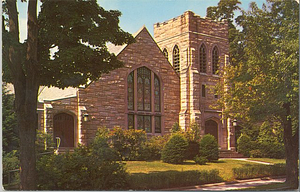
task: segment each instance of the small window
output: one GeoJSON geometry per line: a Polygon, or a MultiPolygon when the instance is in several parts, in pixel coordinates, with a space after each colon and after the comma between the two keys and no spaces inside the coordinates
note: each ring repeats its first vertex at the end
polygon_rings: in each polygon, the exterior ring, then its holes
{"type": "Polygon", "coordinates": [[[163,53],[166,58],[167,60],[168,58],[168,52],[166,48],[164,48],[163,53]]]}
{"type": "Polygon", "coordinates": [[[180,72],[180,56],[179,49],[177,45],[176,44],[173,50],[173,66],[176,71],[176,72],[180,72]]]}
{"type": "Polygon", "coordinates": [[[216,46],[213,48],[212,57],[212,73],[216,75],[218,75],[219,65],[219,54],[218,49],[216,46]]]}
{"type": "Polygon", "coordinates": [[[204,85],[202,85],[202,97],[206,97],[206,86],[204,85]]]}
{"type": "Polygon", "coordinates": [[[214,95],[215,99],[218,99],[218,95],[216,94],[214,95]]]}
{"type": "Polygon", "coordinates": [[[204,44],[202,44],[200,48],[199,56],[200,70],[201,73],[206,73],[207,58],[206,57],[206,48],[204,44]]]}

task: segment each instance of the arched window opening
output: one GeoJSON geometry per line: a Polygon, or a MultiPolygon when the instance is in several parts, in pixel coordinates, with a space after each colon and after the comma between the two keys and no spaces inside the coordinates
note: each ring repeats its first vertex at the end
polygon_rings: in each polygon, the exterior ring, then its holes
{"type": "Polygon", "coordinates": [[[174,68],[176,72],[180,72],[180,54],[179,49],[177,45],[176,44],[173,50],[173,68],[174,68]]]}
{"type": "Polygon", "coordinates": [[[168,52],[166,48],[164,48],[163,51],[163,53],[167,60],[168,60],[168,52]]]}
{"type": "Polygon", "coordinates": [[[219,66],[219,54],[218,49],[216,46],[213,48],[212,57],[212,73],[217,75],[218,74],[219,66]]]}
{"type": "Polygon", "coordinates": [[[128,124],[128,129],[136,129],[143,130],[147,133],[161,133],[161,107],[161,87],[160,81],[157,75],[152,72],[152,71],[145,67],[141,67],[136,70],[130,73],[127,78],[127,97],[128,105],[127,103],[128,114],[127,118],[128,124]]]}
{"type": "Polygon", "coordinates": [[[206,48],[204,44],[203,43],[200,47],[199,55],[200,71],[202,73],[206,73],[207,59],[206,52],[206,48]]]}

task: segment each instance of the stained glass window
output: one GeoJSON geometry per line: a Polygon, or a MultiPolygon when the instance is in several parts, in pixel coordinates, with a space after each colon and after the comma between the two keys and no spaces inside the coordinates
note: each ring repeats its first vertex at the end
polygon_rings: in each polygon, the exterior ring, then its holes
{"type": "Polygon", "coordinates": [[[137,86],[138,100],[138,110],[143,111],[150,111],[151,109],[151,71],[145,67],[140,67],[142,68],[138,68],[137,75],[138,82],[137,86]]]}
{"type": "Polygon", "coordinates": [[[180,56],[179,49],[177,45],[176,44],[173,50],[173,66],[176,71],[176,72],[180,72],[180,56]]]}
{"type": "Polygon", "coordinates": [[[163,51],[163,53],[166,58],[167,60],[168,58],[168,53],[166,47],[163,51]]]}
{"type": "Polygon", "coordinates": [[[161,105],[161,94],[160,87],[161,83],[157,75],[155,74],[149,69],[145,67],[141,67],[136,70],[130,73],[127,78],[128,106],[127,105],[128,113],[127,119],[128,123],[128,129],[136,129],[143,130],[147,133],[161,133],[161,119],[160,114],[162,106],[161,105]]]}
{"type": "Polygon", "coordinates": [[[213,48],[212,57],[212,72],[213,74],[217,74],[219,69],[219,56],[218,49],[216,46],[213,48]]]}
{"type": "Polygon", "coordinates": [[[206,56],[206,49],[204,44],[202,44],[200,48],[199,60],[200,66],[200,72],[202,73],[206,73],[206,65],[207,61],[206,56]]]}
{"type": "Polygon", "coordinates": [[[134,115],[133,114],[129,114],[128,117],[128,129],[134,129],[134,115]]]}
{"type": "Polygon", "coordinates": [[[161,133],[161,117],[159,116],[155,116],[155,133],[161,133]]]}
{"type": "Polygon", "coordinates": [[[155,108],[155,112],[159,112],[161,110],[160,107],[160,82],[157,76],[155,74],[154,83],[154,98],[155,108]]]}
{"type": "Polygon", "coordinates": [[[128,76],[127,80],[128,86],[127,90],[128,92],[127,98],[128,102],[128,108],[129,110],[133,110],[134,108],[134,74],[132,71],[128,76]]]}
{"type": "Polygon", "coordinates": [[[202,97],[206,97],[206,86],[204,85],[202,85],[202,97]]]}
{"type": "Polygon", "coordinates": [[[139,130],[143,130],[147,133],[151,133],[152,132],[151,129],[151,116],[149,116],[137,115],[137,119],[138,123],[137,128],[139,130]]]}

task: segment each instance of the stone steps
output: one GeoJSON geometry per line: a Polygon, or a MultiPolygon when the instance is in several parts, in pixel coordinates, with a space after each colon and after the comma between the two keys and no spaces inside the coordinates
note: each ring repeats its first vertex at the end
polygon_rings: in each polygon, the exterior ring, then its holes
{"type": "Polygon", "coordinates": [[[235,151],[227,150],[223,150],[219,151],[219,158],[243,158],[245,157],[241,154],[235,151]]]}

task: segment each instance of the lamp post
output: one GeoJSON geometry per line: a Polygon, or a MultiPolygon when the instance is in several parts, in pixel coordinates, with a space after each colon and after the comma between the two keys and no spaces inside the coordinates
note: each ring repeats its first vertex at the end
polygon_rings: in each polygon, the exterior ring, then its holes
{"type": "MultiPolygon", "coordinates": [[[[236,131],[237,124],[237,120],[235,119],[234,118],[233,123],[234,131],[236,131]]],[[[234,143],[235,145],[236,148],[236,143],[234,143]]],[[[235,134],[235,136],[236,136],[236,135],[235,134]]],[[[236,139],[235,140],[236,142],[236,139]]]]}
{"type": "Polygon", "coordinates": [[[89,114],[85,113],[84,112],[83,117],[84,122],[87,122],[88,120],[89,114]]]}

